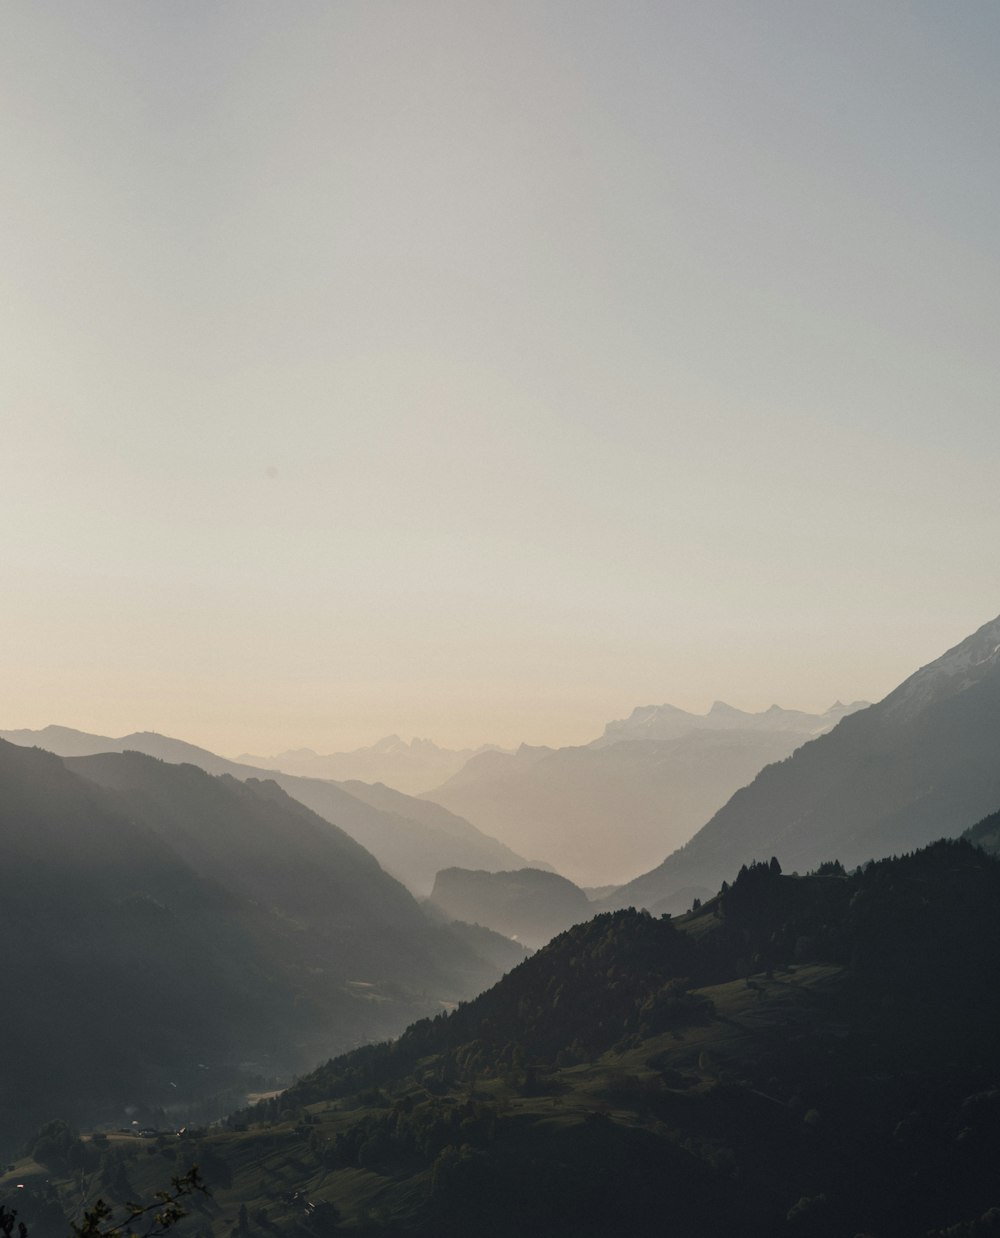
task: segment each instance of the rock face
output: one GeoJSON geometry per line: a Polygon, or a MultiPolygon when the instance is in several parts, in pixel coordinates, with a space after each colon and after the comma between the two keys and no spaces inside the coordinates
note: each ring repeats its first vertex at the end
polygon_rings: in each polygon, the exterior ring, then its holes
{"type": "Polygon", "coordinates": [[[742,863],[776,854],[785,870],[806,870],[827,859],[838,858],[847,866],[922,846],[936,838],[957,835],[1000,806],[1000,621],[997,617],[932,663],[918,670],[879,703],[843,719],[832,731],[800,747],[789,759],[763,769],[751,784],[738,791],[688,843],[671,854],[661,865],[617,890],[607,905],[665,906],[679,888],[700,885],[715,887],[742,863]]]}
{"type": "Polygon", "coordinates": [[[544,946],[552,937],[574,924],[589,918],[594,909],[581,889],[557,874],[529,868],[511,872],[492,873],[450,867],[438,874],[429,903],[448,918],[481,924],[532,947],[544,946]]]}

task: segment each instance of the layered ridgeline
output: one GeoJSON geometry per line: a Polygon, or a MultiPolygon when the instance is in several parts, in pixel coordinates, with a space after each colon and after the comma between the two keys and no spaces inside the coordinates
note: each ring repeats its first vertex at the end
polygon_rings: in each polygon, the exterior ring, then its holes
{"type": "Polygon", "coordinates": [[[67,758],[109,752],[137,751],[170,763],[190,763],[212,774],[227,774],[242,780],[251,778],[272,780],[294,798],[349,834],[417,896],[428,895],[436,874],[442,867],[459,866],[492,870],[516,868],[527,863],[523,857],[453,813],[387,788],[353,783],[349,789],[324,779],[293,776],[279,771],[254,768],[234,762],[186,742],[150,732],[140,732],[116,738],[90,734],[56,725],[39,730],[0,731],[0,737],[18,745],[37,746],[67,758]]]}
{"type": "Polygon", "coordinates": [[[182,1116],[245,1093],[250,1076],[287,1075],[352,1044],[398,1031],[415,1016],[476,993],[498,976],[488,940],[430,923],[409,892],[355,841],[268,782],[210,776],[191,765],[169,765],[134,752],[62,760],[48,753],[0,742],[0,847],[3,857],[3,970],[6,1016],[0,1023],[0,1143],[53,1116],[126,1123],[131,1113],[171,1106],[182,1116]]]}
{"type": "Polygon", "coordinates": [[[665,851],[686,841],[738,788],[748,783],[766,764],[782,759],[803,743],[830,728],[862,704],[836,705],[822,715],[773,707],[754,715],[717,702],[706,715],[693,714],[669,705],[640,707],[627,719],[609,723],[602,736],[589,745],[557,749],[523,746],[515,753],[485,752],[470,760],[460,772],[424,797],[453,810],[523,854],[544,857],[559,871],[584,887],[624,881],[661,860],[665,851]]]}
{"type": "Polygon", "coordinates": [[[833,854],[849,866],[921,845],[940,835],[956,836],[1000,805],[1000,617],[904,681],[881,702],[843,719],[832,731],[802,746],[787,760],[764,769],[751,784],[737,792],[693,838],[656,868],[619,889],[606,905],[681,910],[692,887],[716,888],[734,864],[773,854],[782,856],[787,867],[804,871],[833,854]]]}
{"type": "Polygon", "coordinates": [[[372,745],[348,751],[321,754],[307,748],[288,750],[271,757],[243,754],[237,759],[240,763],[256,767],[274,768],[286,773],[345,782],[381,783],[407,794],[416,795],[428,790],[451,777],[471,758],[496,746],[484,745],[478,748],[454,750],[441,747],[429,739],[413,738],[409,743],[393,733],[372,745]]]}
{"type": "MultiPolygon", "coordinates": [[[[182,1223],[179,1235],[228,1238],[236,1217],[245,1236],[361,1232],[441,1238],[507,1238],[533,1233],[555,1238],[661,1238],[880,1235],[884,1238],[969,1238],[990,1233],[988,1213],[998,1202],[995,1166],[1000,1150],[1000,975],[1000,864],[964,842],[950,842],[846,876],[837,865],[810,877],[784,876],[775,861],[741,871],[724,894],[677,923],[632,910],[603,915],[560,936],[486,993],[450,1015],[416,1024],[393,1044],[367,1047],[330,1062],[277,1098],[234,1117],[230,1133],[201,1131],[161,1141],[163,1157],[201,1163],[215,1190],[213,1203],[182,1223]]],[[[109,1194],[123,1175],[135,1194],[162,1179],[164,1160],[118,1144],[120,1162],[94,1168],[109,1194]]],[[[78,1187],[67,1181],[59,1206],[70,1216],[79,1203],[78,1187]]]]}

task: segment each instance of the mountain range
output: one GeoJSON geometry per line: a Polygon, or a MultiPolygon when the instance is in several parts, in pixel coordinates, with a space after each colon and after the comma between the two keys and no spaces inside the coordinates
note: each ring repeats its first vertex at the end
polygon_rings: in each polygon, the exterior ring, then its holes
{"type": "Polygon", "coordinates": [[[247,765],[277,769],[290,774],[341,781],[379,782],[412,795],[426,791],[451,777],[470,759],[494,746],[454,750],[441,747],[428,738],[413,738],[409,743],[393,733],[372,745],[352,750],[321,755],[310,748],[290,749],[269,758],[245,754],[237,757],[238,762],[247,765]]]}
{"type": "Polygon", "coordinates": [[[524,855],[543,856],[560,872],[584,887],[622,882],[656,863],[666,851],[687,841],[737,789],[751,780],[766,765],[789,756],[795,749],[863,705],[836,705],[821,715],[773,707],[754,715],[717,702],[706,715],[696,715],[669,705],[640,707],[627,719],[609,723],[602,736],[588,745],[555,749],[522,745],[516,752],[486,751],[472,758],[451,779],[423,796],[462,816],[524,855]]]}
{"type": "Polygon", "coordinates": [[[429,921],[410,893],[352,838],[293,799],[273,782],[210,775],[190,764],[169,764],[132,751],[67,759],[0,741],[0,838],[3,846],[5,1018],[0,1023],[0,1143],[57,1113],[72,1120],[123,1119],[127,1108],[152,1109],[246,1091],[248,1076],[288,1074],[356,1043],[396,1033],[413,1018],[475,994],[501,970],[469,935],[429,921]]]}
{"type": "MultiPolygon", "coordinates": [[[[588,918],[592,905],[564,878],[542,871],[440,871],[427,911],[352,837],[258,772],[160,736],[48,735],[73,756],[0,741],[0,831],[4,860],[6,1019],[0,1021],[0,1146],[4,1152],[53,1115],[115,1127],[137,1114],[161,1127],[148,1144],[118,1130],[80,1141],[65,1122],[47,1122],[11,1175],[0,1171],[0,1205],[9,1186],[38,1238],[61,1238],[98,1189],[120,1205],[194,1161],[210,1175],[216,1197],[179,1223],[177,1238],[321,1238],[340,1229],[424,1238],[647,1235],[843,1238],[983,1238],[997,1231],[996,1159],[1000,1154],[1000,862],[988,853],[1000,850],[1000,617],[907,679],[878,704],[852,712],[760,772],[658,867],[605,897],[618,907],[588,918]],[[479,915],[507,929],[539,915],[539,941],[564,917],[582,920],[531,956],[481,926],[442,921],[479,915]],[[223,1129],[204,1125],[247,1094],[332,1053],[336,1055],[277,1096],[231,1114],[223,1129]],[[168,762],[134,751],[134,740],[173,756],[168,762]],[[670,914],[703,889],[690,913],[670,914]]],[[[689,742],[788,733],[715,706],[720,723],[663,739],[681,712],[659,706],[636,714],[586,751],[601,759],[689,742]]],[[[461,839],[473,828],[434,803],[383,787],[292,778],[344,798],[328,801],[461,839]]],[[[503,753],[481,753],[450,781],[475,787],[478,766],[510,770],[503,753]]],[[[543,766],[553,750],[522,750],[521,773],[543,766]]]]}
{"type": "Polygon", "coordinates": [[[844,717],[866,707],[869,702],[859,701],[846,705],[839,701],[821,714],[786,709],[776,704],[756,713],[738,709],[722,701],[715,701],[706,714],[701,715],[667,704],[636,707],[628,718],[609,722],[601,736],[588,746],[598,748],[623,741],[652,740],[663,741],[681,739],[697,731],[779,732],[800,735],[803,740],[812,738],[829,730],[844,717]]]}
{"type": "Polygon", "coordinates": [[[605,906],[646,906],[654,910],[682,910],[693,887],[713,891],[735,864],[779,854],[785,866],[803,871],[835,856],[848,866],[920,846],[941,835],[957,836],[1000,805],[1000,616],[931,663],[915,672],[880,702],[842,719],[831,731],[802,745],[786,760],[767,766],[745,787],[737,791],[703,827],[655,868],[616,890],[605,906]]]}
{"type": "Polygon", "coordinates": [[[326,779],[301,777],[239,764],[197,746],[152,732],[138,732],[117,738],[86,733],[60,726],[48,726],[41,730],[0,730],[0,738],[24,746],[37,746],[66,758],[110,752],[137,751],[170,763],[190,763],[212,774],[226,774],[237,779],[272,780],[292,797],[349,834],[416,895],[424,897],[430,893],[438,870],[451,866],[493,870],[522,868],[528,860],[450,811],[385,787],[353,783],[348,787],[326,779]]]}

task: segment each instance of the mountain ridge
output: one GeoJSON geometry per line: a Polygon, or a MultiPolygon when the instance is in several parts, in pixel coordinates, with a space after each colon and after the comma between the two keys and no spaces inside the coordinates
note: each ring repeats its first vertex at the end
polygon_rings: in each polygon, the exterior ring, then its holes
{"type": "Polygon", "coordinates": [[[408,742],[393,732],[373,744],[352,750],[322,754],[310,748],[291,749],[269,757],[241,754],[236,761],[257,767],[276,768],[285,773],[344,781],[380,782],[413,796],[426,791],[452,775],[470,758],[497,747],[489,744],[455,750],[440,746],[430,739],[414,737],[408,742]]]}
{"type": "Polygon", "coordinates": [[[995,809],[1000,800],[1000,746],[994,738],[1000,730],[1000,616],[906,678],[880,702],[844,718],[832,730],[802,745],[785,760],[765,767],[748,785],[738,790],[686,844],[669,854],[661,864],[624,885],[604,905],[638,905],[677,910],[668,900],[679,886],[717,884],[728,865],[781,853],[792,867],[803,870],[834,854],[850,867],[871,858],[926,844],[938,835],[957,835],[995,809]]]}
{"type": "Polygon", "coordinates": [[[151,731],[135,732],[117,739],[52,725],[39,731],[21,730],[0,731],[0,738],[25,746],[49,746],[57,755],[71,757],[132,750],[175,764],[188,763],[215,775],[226,774],[241,780],[252,778],[273,782],[333,825],[345,830],[415,894],[426,897],[440,868],[454,866],[502,869],[526,865],[527,859],[456,815],[440,808],[435,816],[424,803],[399,792],[353,794],[337,782],[244,766],[190,743],[151,731]]]}
{"type": "Polygon", "coordinates": [[[696,730],[746,730],[798,732],[810,738],[831,728],[843,717],[868,707],[869,702],[856,701],[846,705],[838,701],[821,714],[785,708],[775,704],[762,711],[748,713],[717,699],[705,714],[697,714],[669,704],[636,707],[627,718],[608,723],[601,737],[591,742],[590,747],[600,747],[612,743],[638,739],[675,739],[696,730]]]}
{"type": "Polygon", "coordinates": [[[463,935],[430,922],[410,894],[358,843],[268,782],[211,775],[191,764],[171,764],[134,752],[62,759],[46,751],[0,742],[0,838],[4,859],[4,977],[16,1016],[0,1021],[0,1142],[19,1137],[56,1111],[75,1121],[97,1114],[121,1117],[127,1104],[143,1108],[206,1101],[206,1088],[238,1088],[251,1058],[267,1073],[301,1070],[331,1051],[400,1029],[413,1015],[474,994],[500,970],[463,935]]]}

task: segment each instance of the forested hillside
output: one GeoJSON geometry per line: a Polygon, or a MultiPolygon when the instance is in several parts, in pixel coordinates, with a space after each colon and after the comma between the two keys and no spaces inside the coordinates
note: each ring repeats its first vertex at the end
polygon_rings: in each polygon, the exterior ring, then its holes
{"type": "MultiPolygon", "coordinates": [[[[784,876],[776,859],[745,866],[716,898],[676,921],[626,909],[573,928],[455,1013],[419,1022],[394,1043],[371,1046],[332,1060],[280,1096],[232,1117],[228,1132],[195,1131],[159,1140],[167,1160],[200,1159],[214,1168],[216,1199],[185,1224],[192,1235],[320,1235],[342,1231],[452,1238],[545,1234],[563,1238],[676,1234],[683,1238],[874,1235],[880,1238],[967,1238],[988,1234],[998,1202],[995,1163],[1000,1150],[1000,978],[1000,864],[965,842],[946,842],[848,874],[834,861],[805,877],[784,876]]],[[[151,1181],[150,1163],[125,1141],[102,1170],[108,1185],[121,1164],[133,1181],[151,1181]]],[[[65,1187],[60,1207],[71,1207],[74,1187],[65,1187]]]]}

